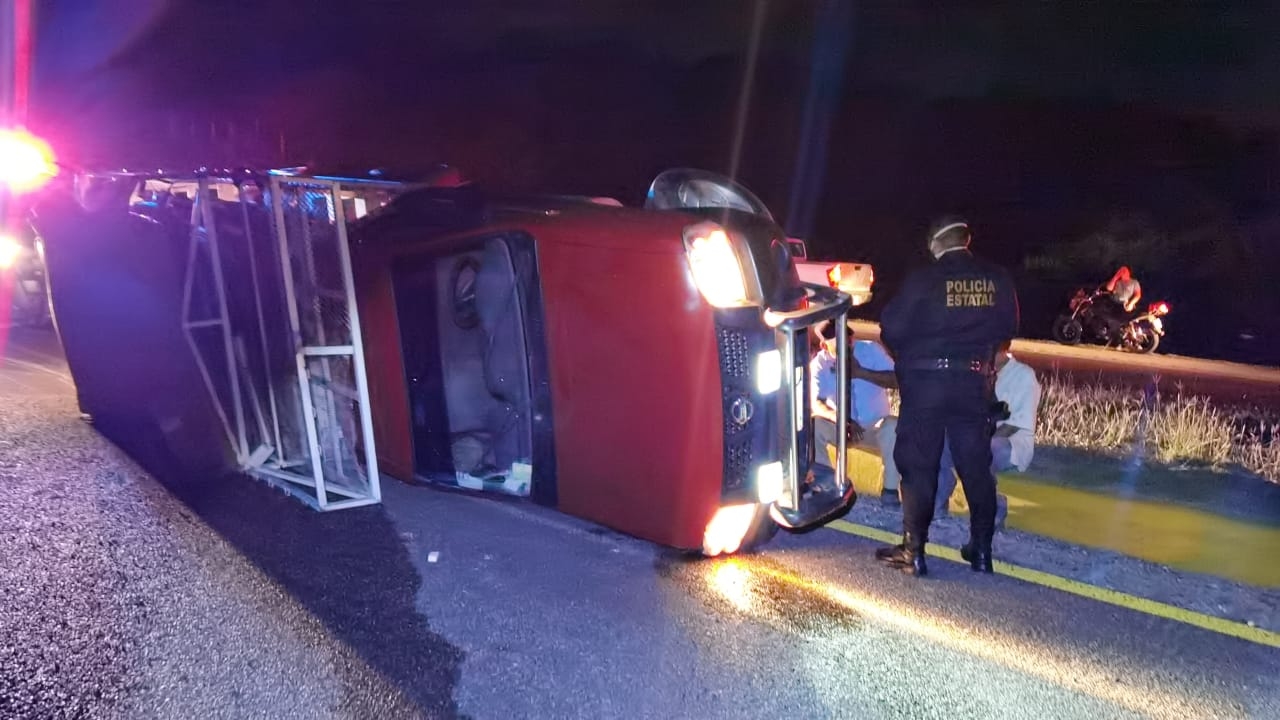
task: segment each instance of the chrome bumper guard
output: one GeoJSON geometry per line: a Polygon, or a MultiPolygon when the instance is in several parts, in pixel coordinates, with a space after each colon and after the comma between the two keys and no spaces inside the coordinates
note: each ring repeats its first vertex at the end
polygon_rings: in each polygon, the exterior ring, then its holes
{"type": "MultiPolygon", "coordinates": [[[[781,335],[782,364],[789,374],[782,390],[785,394],[787,439],[784,460],[784,484],[782,496],[770,508],[770,516],[783,528],[794,533],[803,533],[820,527],[847,514],[857,500],[853,485],[847,475],[847,439],[850,395],[847,391],[837,393],[837,459],[834,471],[816,463],[811,452],[814,425],[808,397],[809,365],[807,355],[797,363],[797,334],[801,334],[802,347],[808,348],[808,338],[803,336],[813,325],[829,320],[836,322],[837,356],[837,388],[849,388],[848,371],[849,349],[847,319],[853,301],[849,294],[827,286],[805,283],[808,300],[807,308],[789,312],[764,311],[764,321],[781,335]],[[814,480],[806,492],[805,481],[811,470],[814,480]]],[[[815,449],[825,454],[825,447],[815,449]]]]}

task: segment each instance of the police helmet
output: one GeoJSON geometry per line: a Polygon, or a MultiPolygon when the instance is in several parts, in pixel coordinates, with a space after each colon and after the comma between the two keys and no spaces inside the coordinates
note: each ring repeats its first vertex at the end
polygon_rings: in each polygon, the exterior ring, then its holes
{"type": "Polygon", "coordinates": [[[927,241],[927,245],[931,253],[936,257],[948,250],[969,246],[972,235],[968,222],[959,216],[949,215],[938,219],[930,226],[927,241]]]}

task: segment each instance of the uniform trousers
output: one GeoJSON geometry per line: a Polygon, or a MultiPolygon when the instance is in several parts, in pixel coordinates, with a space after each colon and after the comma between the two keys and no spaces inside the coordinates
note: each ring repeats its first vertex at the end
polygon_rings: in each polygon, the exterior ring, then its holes
{"type": "Polygon", "coordinates": [[[898,373],[901,401],[894,456],[901,477],[904,532],[923,548],[933,517],[944,440],[949,439],[952,456],[970,507],[971,534],[978,542],[989,543],[994,533],[996,506],[996,482],[991,469],[992,455],[990,442],[993,429],[990,412],[994,395],[993,378],[985,374],[961,369],[933,370],[900,369],[898,373]]]}

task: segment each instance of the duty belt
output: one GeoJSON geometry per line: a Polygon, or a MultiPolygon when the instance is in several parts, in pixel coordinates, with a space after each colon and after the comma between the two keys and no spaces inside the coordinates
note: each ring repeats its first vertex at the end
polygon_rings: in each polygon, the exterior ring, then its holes
{"type": "Polygon", "coordinates": [[[985,375],[994,372],[994,368],[992,362],[975,359],[945,358],[922,358],[920,359],[906,361],[903,365],[905,369],[914,370],[923,370],[942,371],[946,370],[967,371],[985,375]]]}

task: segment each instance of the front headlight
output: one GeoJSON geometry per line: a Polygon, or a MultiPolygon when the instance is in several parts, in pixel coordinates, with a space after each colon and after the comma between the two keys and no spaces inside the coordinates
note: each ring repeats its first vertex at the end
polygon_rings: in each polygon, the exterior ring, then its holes
{"type": "Polygon", "coordinates": [[[764,396],[780,390],[783,378],[782,360],[780,350],[772,349],[757,354],[755,368],[755,376],[757,391],[764,396]]]}
{"type": "Polygon", "coordinates": [[[700,223],[685,229],[684,236],[688,258],[695,283],[706,300],[712,305],[720,308],[740,306],[747,304],[747,289],[741,264],[732,242],[723,228],[714,223],[700,223]]]}
{"type": "Polygon", "coordinates": [[[756,471],[756,480],[758,500],[761,504],[770,504],[776,501],[782,496],[784,487],[784,474],[782,462],[771,462],[758,467],[756,471]]]}
{"type": "Polygon", "coordinates": [[[22,252],[22,247],[15,239],[8,235],[4,235],[0,234],[0,270],[7,270],[14,264],[22,252]]]}

